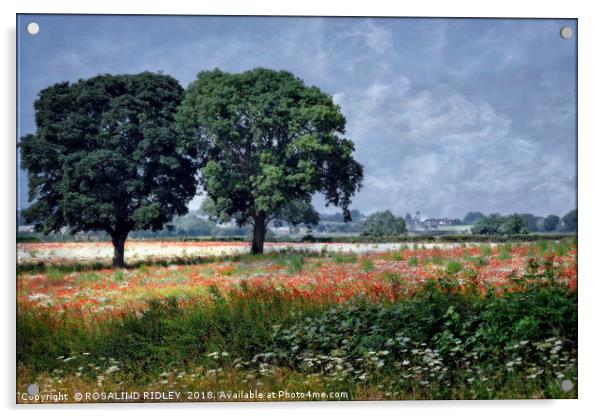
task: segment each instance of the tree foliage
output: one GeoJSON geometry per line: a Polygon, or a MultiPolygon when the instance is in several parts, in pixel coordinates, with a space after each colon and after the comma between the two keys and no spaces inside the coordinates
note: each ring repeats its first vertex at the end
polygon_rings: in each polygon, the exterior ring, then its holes
{"type": "Polygon", "coordinates": [[[125,239],[130,231],[149,229],[158,230],[175,215],[187,213],[187,203],[196,191],[194,154],[197,150],[176,129],[174,122],[175,112],[182,99],[183,90],[177,81],[170,76],[145,72],[137,75],[103,75],[72,83],[59,83],[42,90],[34,104],[37,129],[35,134],[25,135],[20,142],[22,165],[28,172],[30,207],[23,212],[26,220],[34,223],[37,230],[46,233],[68,228],[73,232],[97,230],[106,231],[112,238],[115,249],[114,265],[122,266],[125,239]]]}
{"type": "Polygon", "coordinates": [[[565,215],[562,217],[563,229],[566,231],[572,232],[576,232],[577,231],[578,223],[578,216],[577,209],[576,209],[569,212],[565,215]]]}
{"type": "Polygon", "coordinates": [[[363,230],[364,235],[381,237],[384,236],[395,236],[400,235],[406,232],[406,223],[403,217],[395,217],[389,210],[382,212],[377,212],[372,214],[366,219],[363,230]]]}
{"type": "Polygon", "coordinates": [[[539,225],[542,221],[543,222],[541,217],[536,216],[530,213],[524,213],[519,215],[522,219],[525,225],[526,229],[530,232],[537,232],[539,229],[539,225]]]}
{"type": "Polygon", "coordinates": [[[182,130],[198,143],[199,161],[202,167],[201,183],[219,216],[233,218],[240,225],[251,223],[254,227],[252,253],[262,253],[266,227],[269,221],[275,219],[289,202],[307,202],[316,191],[325,195],[326,203],[341,207],[346,220],[350,219],[349,208],[351,198],[360,187],[363,176],[362,166],[353,158],[354,145],[352,141],[343,137],[345,130],[345,118],[330,96],[315,87],[308,87],[290,72],[259,69],[232,75],[218,70],[201,72],[189,87],[177,116],[178,123],[182,130]]]}
{"type": "Polygon", "coordinates": [[[544,220],[543,225],[544,231],[549,232],[556,231],[559,227],[560,223],[560,219],[561,218],[556,215],[548,215],[544,220]]]}
{"type": "Polygon", "coordinates": [[[486,218],[484,214],[480,212],[468,212],[464,218],[463,223],[467,225],[472,225],[476,223],[479,219],[486,218]]]}
{"type": "Polygon", "coordinates": [[[492,214],[488,216],[480,219],[474,225],[472,230],[474,234],[485,235],[508,235],[526,233],[528,232],[523,218],[517,214],[506,216],[502,216],[499,214],[492,214]]]}

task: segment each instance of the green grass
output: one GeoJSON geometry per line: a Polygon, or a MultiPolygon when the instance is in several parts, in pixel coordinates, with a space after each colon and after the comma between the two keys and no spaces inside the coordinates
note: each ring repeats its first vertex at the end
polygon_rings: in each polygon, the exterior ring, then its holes
{"type": "Polygon", "coordinates": [[[387,254],[386,258],[387,258],[393,261],[403,261],[405,258],[404,251],[405,250],[401,249],[397,251],[391,251],[391,252],[387,254]]]}
{"type": "Polygon", "coordinates": [[[357,260],[357,255],[353,253],[334,253],[332,256],[332,260],[336,263],[355,263],[357,260]]]}
{"type": "Polygon", "coordinates": [[[305,259],[305,257],[301,254],[293,254],[288,257],[287,268],[290,274],[291,273],[295,273],[299,272],[303,270],[305,259]]]}
{"type": "Polygon", "coordinates": [[[554,248],[555,255],[561,257],[562,257],[568,254],[569,248],[566,242],[561,241],[557,243],[555,243],[554,248]]]}
{"type": "Polygon", "coordinates": [[[444,264],[444,260],[442,256],[436,254],[431,257],[431,263],[434,265],[442,265],[444,264]]]}
{"type": "Polygon", "coordinates": [[[491,256],[492,254],[492,249],[491,245],[487,244],[483,244],[479,246],[480,251],[482,256],[487,257],[491,256]]]}
{"type": "Polygon", "coordinates": [[[59,267],[60,268],[54,267],[49,267],[45,272],[47,282],[51,285],[56,285],[64,282],[65,278],[65,274],[63,270],[59,267]]]}
{"type": "Polygon", "coordinates": [[[100,276],[96,273],[92,271],[93,272],[87,272],[76,276],[75,284],[77,285],[81,285],[85,283],[94,282],[96,282],[100,280],[100,276]]]}
{"type": "Polygon", "coordinates": [[[539,240],[536,244],[540,252],[540,254],[544,254],[548,248],[549,243],[545,240],[539,240]]]}
{"type": "Polygon", "coordinates": [[[362,260],[362,270],[366,272],[370,272],[370,271],[374,270],[374,264],[372,260],[368,258],[366,258],[362,260]]]}
{"type": "Polygon", "coordinates": [[[117,282],[121,282],[125,281],[127,277],[126,272],[125,274],[123,270],[115,270],[115,272],[113,274],[113,280],[115,280],[117,282]]]}
{"type": "Polygon", "coordinates": [[[471,259],[473,263],[474,263],[476,267],[482,267],[487,265],[489,261],[488,260],[486,257],[482,256],[478,256],[471,259]]]}
{"type": "Polygon", "coordinates": [[[463,264],[458,261],[452,260],[447,262],[446,267],[446,272],[450,275],[454,275],[463,270],[464,268],[463,264]]]}
{"type": "Polygon", "coordinates": [[[408,266],[414,267],[418,265],[419,263],[419,259],[417,258],[418,257],[412,256],[408,259],[408,266]]]}

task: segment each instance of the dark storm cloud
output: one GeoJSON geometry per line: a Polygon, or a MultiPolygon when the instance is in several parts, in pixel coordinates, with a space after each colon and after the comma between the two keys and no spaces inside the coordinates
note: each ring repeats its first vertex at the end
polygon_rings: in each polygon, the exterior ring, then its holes
{"type": "MultiPolygon", "coordinates": [[[[241,71],[261,66],[292,71],[307,82],[332,94],[347,118],[347,135],[356,142],[356,158],[365,166],[364,189],[355,197],[353,207],[368,212],[388,208],[399,214],[417,211],[434,216],[463,216],[467,211],[502,212],[564,213],[576,206],[575,66],[576,40],[563,40],[558,33],[562,25],[576,26],[573,21],[545,20],[244,18],[196,17],[93,17],[27,16],[20,19],[19,135],[35,130],[32,102],[40,89],[61,80],[73,81],[100,73],[126,73],[161,70],[178,78],[185,87],[199,71],[218,67],[226,71],[241,71]],[[26,35],[23,28],[32,19],[40,23],[40,33],[34,37],[26,35]]],[[[26,205],[24,180],[22,176],[19,204],[26,205]]]]}

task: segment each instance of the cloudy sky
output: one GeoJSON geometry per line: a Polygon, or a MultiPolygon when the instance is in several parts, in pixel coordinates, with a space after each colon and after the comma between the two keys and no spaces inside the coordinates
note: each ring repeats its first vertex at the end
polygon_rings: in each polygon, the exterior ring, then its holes
{"type": "MultiPolygon", "coordinates": [[[[568,40],[559,37],[560,27],[569,25],[576,35],[575,20],[412,19],[228,17],[76,16],[24,16],[18,20],[18,136],[35,131],[33,103],[40,89],[59,81],[74,81],[101,73],[131,73],[161,70],[176,77],[185,88],[201,70],[217,68],[234,73],[258,67],[288,70],[333,96],[347,118],[347,136],[356,142],[356,157],[365,167],[364,187],[353,201],[353,207],[367,213],[388,208],[398,214],[419,211],[428,216],[463,217],[467,211],[511,213],[562,214],[576,207],[576,36],[568,40]],[[24,27],[31,21],[39,23],[40,31],[35,37],[27,34],[24,27]]],[[[19,171],[19,206],[27,206],[25,172],[19,171]]],[[[322,200],[316,196],[315,205],[322,211],[322,200]]]]}

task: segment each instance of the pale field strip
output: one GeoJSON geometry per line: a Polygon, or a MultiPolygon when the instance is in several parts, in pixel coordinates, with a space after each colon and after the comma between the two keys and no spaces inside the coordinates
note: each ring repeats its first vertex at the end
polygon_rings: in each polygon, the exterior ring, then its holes
{"type": "MultiPolygon", "coordinates": [[[[249,253],[250,244],[238,242],[226,242],[222,243],[208,242],[197,242],[135,241],[126,242],[125,256],[126,262],[138,262],[148,260],[162,260],[227,256],[249,253]]],[[[17,243],[17,264],[44,263],[54,264],[80,262],[85,263],[110,261],[113,255],[113,248],[110,242],[71,242],[67,243],[17,243]]],[[[455,243],[265,243],[265,252],[280,252],[289,250],[313,252],[324,252],[333,253],[337,252],[361,254],[394,251],[403,248],[414,249],[418,248],[427,249],[439,248],[444,249],[455,248],[463,244],[455,243]]],[[[478,243],[466,243],[467,247],[478,243]]]]}

